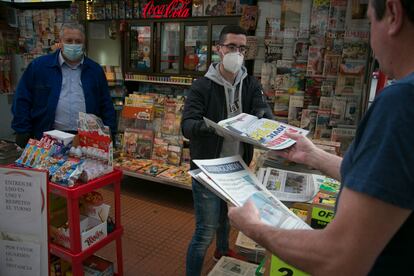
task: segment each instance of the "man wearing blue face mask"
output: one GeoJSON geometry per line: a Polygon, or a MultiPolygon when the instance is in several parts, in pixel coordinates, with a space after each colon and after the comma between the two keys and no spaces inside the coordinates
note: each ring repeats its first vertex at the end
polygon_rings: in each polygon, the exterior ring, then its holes
{"type": "Polygon", "coordinates": [[[30,63],[20,80],[15,93],[12,108],[13,116],[12,127],[16,132],[16,143],[23,148],[30,137],[40,139],[44,131],[56,129],[68,132],[76,132],[79,111],[94,114],[103,119],[104,124],[110,127],[113,133],[116,127],[115,111],[111,100],[105,75],[101,66],[84,55],[84,49],[85,35],[83,26],[77,23],[67,23],[62,26],[60,33],[60,49],[54,53],[37,58],[30,63]]]}
{"type": "MultiPolygon", "coordinates": [[[[272,112],[265,101],[260,83],[252,76],[248,76],[246,69],[243,65],[244,57],[247,47],[246,31],[238,26],[225,26],[221,32],[217,49],[221,62],[211,64],[205,76],[197,79],[192,85],[186,100],[183,113],[182,126],[183,135],[190,140],[190,149],[191,159],[209,159],[240,154],[246,163],[250,163],[253,153],[253,146],[216,135],[213,129],[208,128],[202,118],[206,117],[216,122],[224,119],[233,117],[243,112],[261,117],[273,118],[272,112]]],[[[187,255],[186,274],[193,276],[200,275],[206,251],[216,235],[216,250],[214,256],[217,260],[222,256],[238,257],[229,247],[229,234],[230,228],[227,216],[227,204],[213,193],[193,179],[192,188],[193,193],[196,227],[195,232],[188,248],[187,255]]],[[[191,161],[191,169],[197,169],[196,165],[191,161]]]]}

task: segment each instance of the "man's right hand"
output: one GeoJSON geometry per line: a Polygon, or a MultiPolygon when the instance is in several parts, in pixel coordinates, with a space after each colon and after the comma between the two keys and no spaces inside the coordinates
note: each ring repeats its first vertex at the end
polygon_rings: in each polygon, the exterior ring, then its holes
{"type": "Polygon", "coordinates": [[[205,122],[204,122],[200,125],[200,129],[199,130],[202,135],[215,135],[216,133],[215,129],[213,127],[207,126],[205,122]]]}
{"type": "Polygon", "coordinates": [[[286,149],[278,151],[275,151],[276,154],[291,161],[307,165],[312,166],[312,159],[315,155],[320,149],[315,146],[308,138],[300,134],[286,132],[286,136],[296,141],[296,143],[290,147],[286,149]]]}

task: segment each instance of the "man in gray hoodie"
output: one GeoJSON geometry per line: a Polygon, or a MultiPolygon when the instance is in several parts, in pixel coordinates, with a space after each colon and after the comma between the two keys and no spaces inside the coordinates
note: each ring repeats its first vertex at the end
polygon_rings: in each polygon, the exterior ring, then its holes
{"type": "MultiPolygon", "coordinates": [[[[191,159],[208,159],[231,156],[238,154],[242,156],[247,165],[251,162],[254,149],[251,145],[218,136],[214,131],[205,124],[203,116],[215,122],[233,117],[241,113],[248,113],[260,117],[273,118],[272,112],[265,100],[262,89],[257,79],[247,74],[247,70],[243,65],[244,57],[247,47],[246,31],[238,26],[225,26],[221,32],[217,49],[221,62],[211,64],[205,76],[198,79],[194,82],[187,97],[183,111],[182,128],[183,135],[190,140],[190,149],[191,159]]],[[[214,255],[217,259],[224,255],[229,256],[234,256],[234,252],[229,249],[229,235],[230,227],[227,216],[227,204],[209,190],[193,179],[192,187],[196,222],[195,232],[188,248],[186,270],[187,275],[200,275],[206,252],[216,233],[216,250],[214,255]]],[[[198,167],[191,161],[191,170],[198,167]]]]}

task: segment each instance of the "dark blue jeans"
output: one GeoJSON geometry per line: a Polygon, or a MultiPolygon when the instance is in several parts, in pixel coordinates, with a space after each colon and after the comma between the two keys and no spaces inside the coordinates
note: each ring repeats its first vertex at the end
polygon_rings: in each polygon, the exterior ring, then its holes
{"type": "Polygon", "coordinates": [[[193,236],[188,248],[186,262],[186,276],[197,276],[201,274],[204,259],[207,249],[212,242],[216,233],[216,247],[218,251],[223,254],[227,252],[229,248],[229,237],[230,227],[227,215],[227,203],[222,200],[217,196],[195,180],[193,178],[192,185],[192,191],[193,195],[196,226],[193,236]]]}

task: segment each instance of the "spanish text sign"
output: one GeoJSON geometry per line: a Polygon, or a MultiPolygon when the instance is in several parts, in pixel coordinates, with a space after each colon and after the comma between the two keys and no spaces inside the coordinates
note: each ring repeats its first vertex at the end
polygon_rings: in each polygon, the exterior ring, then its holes
{"type": "Polygon", "coordinates": [[[0,275],[48,275],[48,250],[47,227],[47,173],[42,171],[31,170],[15,168],[0,167],[0,275]]]}

